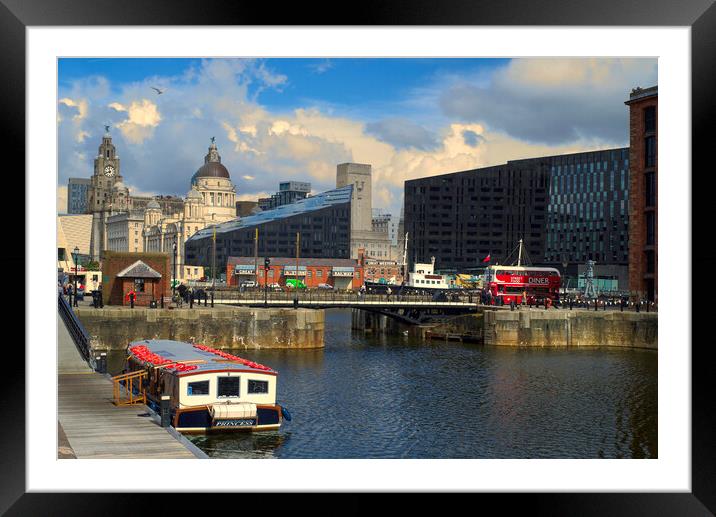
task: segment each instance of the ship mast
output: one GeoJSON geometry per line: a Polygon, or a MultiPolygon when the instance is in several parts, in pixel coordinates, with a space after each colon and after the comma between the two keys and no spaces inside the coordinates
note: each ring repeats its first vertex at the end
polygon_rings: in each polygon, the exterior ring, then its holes
{"type": "Polygon", "coordinates": [[[523,242],[521,238],[519,241],[518,264],[517,262],[517,267],[521,266],[521,262],[522,248],[523,242]]]}
{"type": "Polygon", "coordinates": [[[405,268],[406,264],[407,251],[408,239],[408,232],[406,232],[405,236],[404,245],[403,264],[402,264],[405,268]]]}

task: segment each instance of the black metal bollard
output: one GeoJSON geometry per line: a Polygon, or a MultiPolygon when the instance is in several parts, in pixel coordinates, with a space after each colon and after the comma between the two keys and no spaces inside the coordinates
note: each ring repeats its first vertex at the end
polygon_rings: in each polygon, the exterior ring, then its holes
{"type": "Polygon", "coordinates": [[[213,309],[214,305],[214,293],[212,290],[211,295],[211,306],[213,309]]]}
{"type": "Polygon", "coordinates": [[[130,294],[130,308],[134,309],[134,303],[135,299],[134,294],[130,294]]]}
{"type": "Polygon", "coordinates": [[[569,304],[569,310],[572,310],[573,306],[573,301],[570,297],[569,304]]]}
{"type": "Polygon", "coordinates": [[[101,374],[103,374],[107,373],[107,354],[103,352],[98,356],[96,356],[96,371],[101,374]]]}
{"type": "Polygon", "coordinates": [[[193,308],[194,297],[193,292],[190,296],[189,301],[190,309],[193,308]]]}
{"type": "Polygon", "coordinates": [[[161,427],[165,428],[170,426],[170,395],[162,395],[161,398],[160,409],[161,423],[161,427]]]}
{"type": "Polygon", "coordinates": [[[636,312],[639,313],[640,311],[640,303],[636,302],[635,305],[636,303],[636,312]]]}
{"type": "Polygon", "coordinates": [[[623,298],[620,302],[620,312],[623,312],[624,310],[624,302],[623,298]]]}
{"type": "Polygon", "coordinates": [[[650,310],[649,305],[650,307],[650,303],[648,300],[646,303],[646,311],[648,314],[650,310]]]}

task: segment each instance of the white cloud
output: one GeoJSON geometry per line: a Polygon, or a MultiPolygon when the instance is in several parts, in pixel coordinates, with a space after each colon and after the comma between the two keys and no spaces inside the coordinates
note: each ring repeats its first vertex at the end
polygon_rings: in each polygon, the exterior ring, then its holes
{"type": "Polygon", "coordinates": [[[127,119],[115,125],[131,143],[141,143],[153,134],[153,129],[159,125],[161,118],[157,105],[147,99],[142,99],[141,102],[137,101],[133,101],[128,107],[123,106],[118,103],[114,103],[109,106],[118,111],[126,111],[128,115],[127,119]]]}
{"type": "Polygon", "coordinates": [[[76,108],[77,112],[73,117],[73,121],[80,121],[86,117],[88,113],[89,105],[86,99],[75,100],[66,97],[59,100],[59,103],[69,107],[76,108]]]}
{"type": "Polygon", "coordinates": [[[455,80],[441,95],[440,104],[446,116],[465,122],[482,122],[492,131],[504,132],[517,139],[544,144],[561,145],[575,143],[587,139],[597,139],[615,145],[624,145],[628,140],[628,111],[623,103],[634,86],[651,86],[657,82],[657,59],[583,59],[531,58],[513,60],[505,67],[496,71],[488,81],[455,80]]]}
{"type": "MultiPolygon", "coordinates": [[[[568,60],[556,61],[552,70],[544,60],[515,60],[492,77],[475,81],[451,79],[439,107],[437,94],[433,94],[432,107],[439,122],[428,124],[386,113],[385,118],[371,124],[353,117],[335,115],[325,109],[306,107],[287,112],[270,111],[255,100],[258,91],[268,88],[278,89],[289,83],[287,77],[272,72],[269,65],[253,60],[207,60],[176,78],[153,78],[125,85],[111,85],[103,79],[81,81],[61,93],[59,104],[60,184],[66,183],[68,177],[90,177],[99,139],[94,137],[106,123],[120,130],[111,134],[122,158],[122,174],[136,192],[186,193],[192,174],[202,165],[211,135],[216,137],[222,160],[237,185],[239,199],[254,199],[277,191],[280,180],[310,180],[315,193],[335,187],[336,164],[348,161],[372,164],[374,173],[374,205],[399,213],[404,180],[497,164],[514,159],[607,147],[614,141],[614,115],[594,117],[595,108],[608,101],[617,114],[615,127],[626,135],[624,99],[638,77],[649,76],[652,64],[608,63],[574,63],[568,60]],[[147,98],[155,83],[172,87],[168,94],[147,98]],[[496,95],[499,87],[505,88],[505,98],[496,95]],[[566,73],[570,78],[562,83],[557,79],[566,73]],[[544,114],[539,107],[556,112],[544,114]]],[[[424,111],[430,108],[429,101],[406,100],[424,111]]]]}

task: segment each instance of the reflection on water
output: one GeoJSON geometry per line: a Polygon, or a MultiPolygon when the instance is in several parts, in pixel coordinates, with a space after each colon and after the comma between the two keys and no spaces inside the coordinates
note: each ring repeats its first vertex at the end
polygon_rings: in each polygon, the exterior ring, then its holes
{"type": "Polygon", "coordinates": [[[657,454],[657,353],[646,350],[598,349],[521,349],[438,342],[423,343],[402,335],[389,337],[351,332],[350,311],[332,310],[326,314],[326,349],[305,351],[266,350],[248,351],[239,354],[279,370],[278,401],[289,409],[294,419],[275,432],[222,434],[189,438],[212,457],[239,458],[655,458],[657,454]]]}

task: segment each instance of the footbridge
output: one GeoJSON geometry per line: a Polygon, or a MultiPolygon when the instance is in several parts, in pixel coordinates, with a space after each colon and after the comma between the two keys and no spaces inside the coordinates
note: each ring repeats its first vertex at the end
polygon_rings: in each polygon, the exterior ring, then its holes
{"type": "MultiPolygon", "coordinates": [[[[337,308],[359,309],[382,314],[412,324],[416,324],[453,315],[475,313],[480,310],[476,297],[469,295],[393,294],[364,294],[348,292],[335,292],[307,291],[291,292],[259,291],[245,292],[227,291],[216,291],[214,295],[214,304],[256,307],[297,307],[318,309],[337,308]]],[[[199,302],[203,304],[210,303],[210,299],[199,302]]]]}

